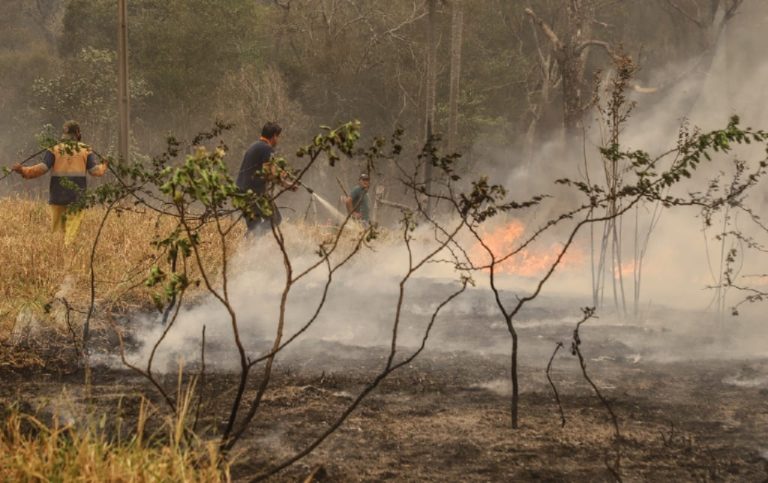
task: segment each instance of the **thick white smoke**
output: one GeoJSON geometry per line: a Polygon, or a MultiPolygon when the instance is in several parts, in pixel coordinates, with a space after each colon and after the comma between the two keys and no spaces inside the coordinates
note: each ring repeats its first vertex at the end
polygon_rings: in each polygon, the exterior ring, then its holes
{"type": "MultiPolygon", "coordinates": [[[[656,359],[765,356],[765,329],[755,322],[758,306],[744,307],[740,318],[712,316],[714,290],[708,287],[716,284],[720,275],[722,246],[713,237],[723,226],[715,226],[705,232],[697,209],[680,208],[664,212],[651,236],[643,272],[639,319],[620,319],[611,314],[613,304],[610,286],[606,288],[605,309],[600,319],[585,326],[584,337],[607,337],[600,327],[619,326],[627,328],[619,338],[629,355],[656,359]]],[[[745,4],[743,13],[731,22],[706,79],[684,79],[660,100],[640,93],[634,96],[641,107],[627,125],[623,136],[624,148],[643,149],[655,155],[675,146],[678,130],[685,116],[690,124],[705,130],[724,127],[731,115],[739,113],[745,125],[768,126],[764,81],[768,68],[768,54],[758,46],[762,30],[754,22],[765,23],[765,16],[748,14],[753,6],[745,4]],[[694,105],[686,102],[692,91],[702,90],[694,105]]],[[[312,351],[341,347],[386,347],[390,341],[400,280],[408,266],[408,252],[396,236],[389,240],[374,242],[336,273],[321,315],[309,330],[282,357],[311,357],[312,351]]],[[[267,238],[241,250],[235,255],[230,283],[230,295],[243,339],[252,358],[265,353],[273,341],[285,275],[282,258],[273,240],[267,238]]],[[[571,160],[556,157],[554,143],[542,146],[533,163],[520,163],[518,154],[503,146],[479,145],[470,158],[478,161],[472,172],[493,174],[509,188],[512,197],[521,200],[538,193],[554,193],[557,197],[546,206],[514,216],[532,229],[572,201],[552,183],[558,177],[578,178],[586,173],[581,147],[571,160]]],[[[557,272],[542,298],[521,315],[519,323],[530,348],[522,355],[541,358],[556,340],[567,340],[579,307],[591,304],[590,232],[586,229],[574,244],[583,261],[557,272]]],[[[444,311],[429,347],[433,350],[468,350],[504,353],[509,350],[507,332],[488,289],[486,272],[477,272],[478,286],[444,311]]],[[[213,297],[208,296],[183,309],[155,357],[159,370],[170,369],[179,357],[192,362],[199,357],[201,328],[205,325],[210,363],[225,370],[238,366],[229,315],[213,297]]],[[[458,287],[456,274],[447,264],[431,264],[408,283],[399,342],[403,348],[417,345],[431,313],[439,302],[458,287]]],[[[327,272],[322,268],[293,287],[289,298],[284,338],[290,336],[310,318],[320,300],[327,272]]],[[[289,221],[284,226],[297,272],[315,261],[314,247],[289,221]]],[[[140,349],[130,357],[143,363],[162,330],[155,315],[138,320],[140,349]]],[[[506,274],[497,280],[509,302],[532,289],[535,279],[506,274]]],[[[592,124],[587,135],[587,162],[592,176],[602,176],[595,147],[600,144],[600,129],[592,124]]],[[[624,260],[632,261],[635,220],[633,212],[623,220],[624,260]]],[[[651,72],[650,83],[662,85],[679,75],[680,66],[670,66],[651,72]]],[[[705,180],[728,168],[730,158],[720,159],[723,164],[704,166],[696,181],[699,191],[705,180]]],[[[751,254],[741,262],[742,273],[768,273],[768,265],[751,254]]],[[[431,231],[424,229],[415,233],[414,250],[422,254],[435,244],[431,231]]],[[[654,206],[643,206],[638,212],[637,231],[644,236],[654,206]]],[[[737,150],[737,156],[759,161],[765,153],[759,148],[737,150]]],[[[565,231],[556,230],[533,249],[548,250],[565,231]]],[[[628,273],[625,290],[630,305],[633,287],[628,273]]],[[[511,219],[500,217],[490,227],[501,227],[511,219]]],[[[737,217],[731,219],[732,226],[747,229],[737,217]]],[[[343,362],[345,351],[336,351],[336,357],[343,362]]],[[[764,209],[765,199],[751,199],[764,209]]],[[[738,294],[732,294],[727,304],[735,303],[738,294]]]]}

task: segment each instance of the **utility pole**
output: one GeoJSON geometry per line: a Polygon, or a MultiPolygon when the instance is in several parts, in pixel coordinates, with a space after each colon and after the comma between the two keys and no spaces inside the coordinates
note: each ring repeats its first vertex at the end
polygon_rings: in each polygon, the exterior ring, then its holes
{"type": "Polygon", "coordinates": [[[127,35],[127,0],[118,0],[118,91],[119,133],[118,148],[120,161],[127,161],[129,154],[130,114],[129,107],[128,76],[128,58],[127,35]]]}

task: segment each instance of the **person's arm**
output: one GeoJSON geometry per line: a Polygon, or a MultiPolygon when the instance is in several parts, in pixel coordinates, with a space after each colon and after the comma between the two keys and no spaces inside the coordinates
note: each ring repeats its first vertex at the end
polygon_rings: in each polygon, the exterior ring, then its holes
{"type": "Polygon", "coordinates": [[[354,212],[353,201],[352,203],[352,198],[348,196],[344,196],[343,198],[347,211],[348,214],[352,214],[354,212]]]}
{"type": "Polygon", "coordinates": [[[295,191],[298,187],[297,183],[293,180],[291,178],[288,172],[284,169],[280,167],[274,158],[270,158],[264,165],[263,171],[266,179],[270,182],[277,183],[284,187],[295,191]]]}
{"type": "Polygon", "coordinates": [[[291,178],[287,171],[280,169],[279,180],[282,186],[295,192],[298,188],[298,184],[291,178]]]}
{"type": "Polygon", "coordinates": [[[55,158],[52,152],[46,151],[43,162],[37,164],[32,166],[26,167],[18,163],[13,166],[12,171],[16,172],[26,179],[31,179],[39,177],[43,175],[51,169],[54,163],[55,158]]]}
{"type": "Polygon", "coordinates": [[[105,174],[107,170],[108,164],[106,160],[100,163],[97,162],[97,157],[94,153],[90,152],[88,153],[86,167],[89,174],[96,177],[100,177],[105,174]]]}

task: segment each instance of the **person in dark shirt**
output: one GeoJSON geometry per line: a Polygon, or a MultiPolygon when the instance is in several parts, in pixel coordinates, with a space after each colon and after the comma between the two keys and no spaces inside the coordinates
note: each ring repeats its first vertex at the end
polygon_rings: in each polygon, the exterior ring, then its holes
{"type": "Polygon", "coordinates": [[[370,223],[370,213],[368,191],[370,184],[370,179],[368,174],[364,173],[359,176],[359,184],[351,191],[350,195],[346,200],[346,204],[348,212],[351,213],[354,218],[361,221],[367,225],[370,223]]]}
{"type": "Polygon", "coordinates": [[[269,199],[269,195],[272,187],[278,184],[295,191],[296,186],[288,180],[286,172],[275,165],[272,161],[274,150],[278,143],[282,129],[277,123],[269,122],[263,126],[260,139],[249,147],[245,153],[237,178],[236,183],[239,189],[245,192],[250,191],[259,196],[268,198],[263,201],[269,206],[270,213],[266,212],[257,202],[250,206],[254,216],[246,216],[247,236],[260,235],[271,231],[272,226],[278,226],[282,220],[281,215],[273,200],[269,199]]]}
{"type": "Polygon", "coordinates": [[[97,162],[97,157],[87,145],[81,142],[82,137],[79,125],[76,121],[67,121],[63,127],[63,133],[60,142],[45,152],[43,162],[27,167],[17,164],[12,169],[26,179],[36,178],[50,171],[49,204],[51,208],[52,220],[52,230],[65,232],[65,244],[69,244],[76,235],[83,212],[66,214],[69,205],[77,202],[86,188],[86,173],[97,177],[105,175],[107,168],[107,162],[97,162]]]}

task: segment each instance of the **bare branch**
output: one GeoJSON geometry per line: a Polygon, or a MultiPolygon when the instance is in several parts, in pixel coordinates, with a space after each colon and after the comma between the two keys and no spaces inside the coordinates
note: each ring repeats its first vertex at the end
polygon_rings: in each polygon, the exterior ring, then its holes
{"type": "Polygon", "coordinates": [[[724,21],[728,21],[734,17],[736,13],[736,12],[743,2],[745,0],[731,0],[734,2],[726,9],[725,14],[724,21]]]}
{"type": "Polygon", "coordinates": [[[689,13],[686,10],[679,6],[675,0],[666,0],[666,3],[683,16],[683,17],[691,22],[701,29],[705,28],[702,21],[689,13]]]}
{"type": "Polygon", "coordinates": [[[564,45],[552,28],[543,20],[530,8],[526,8],[524,11],[531,19],[544,33],[549,39],[552,44],[557,51],[561,51],[564,49],[564,45]]]}
{"type": "Polygon", "coordinates": [[[609,56],[613,59],[619,58],[612,48],[610,43],[604,41],[594,40],[588,40],[583,42],[577,47],[576,52],[580,53],[587,48],[595,46],[600,47],[606,51],[609,56]]]}

